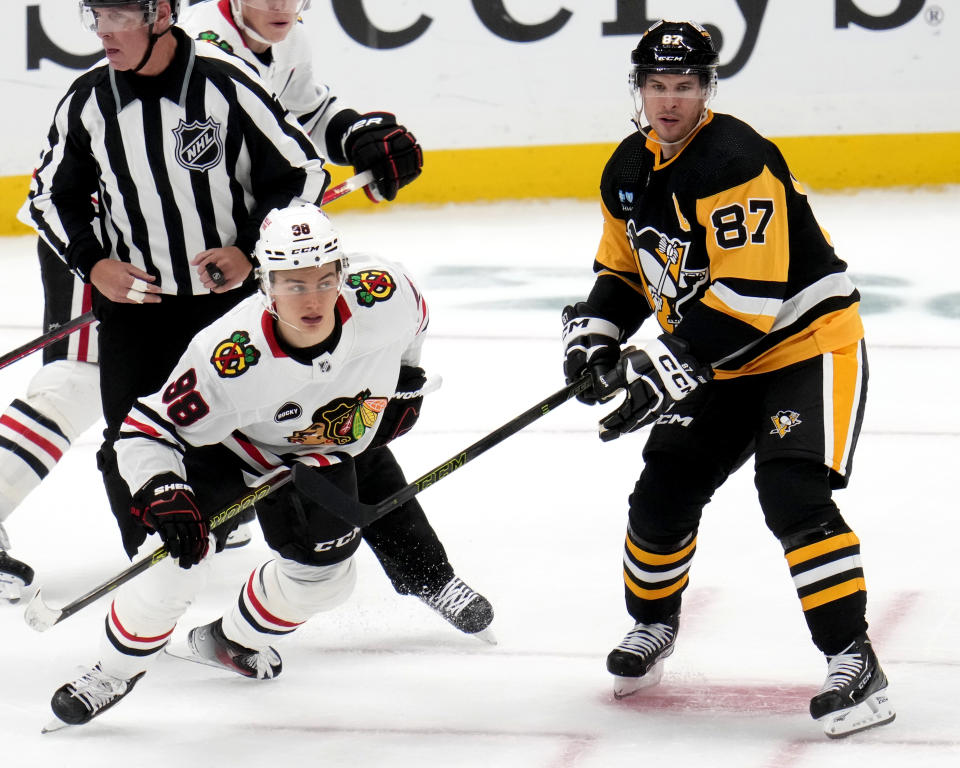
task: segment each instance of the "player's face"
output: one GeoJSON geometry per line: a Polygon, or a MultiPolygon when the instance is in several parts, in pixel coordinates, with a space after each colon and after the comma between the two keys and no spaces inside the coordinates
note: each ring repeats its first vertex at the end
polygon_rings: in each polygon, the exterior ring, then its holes
{"type": "Polygon", "coordinates": [[[309,347],[324,341],[332,332],[335,326],[334,310],[339,294],[341,274],[336,263],[329,263],[321,266],[273,272],[270,292],[279,321],[278,329],[282,338],[295,347],[309,347]]]}
{"type": "Polygon", "coordinates": [[[698,75],[658,74],[651,74],[646,76],[642,89],[644,115],[660,139],[665,142],[672,142],[681,140],[693,130],[702,115],[706,102],[706,98],[698,75]]]}
{"type": "Polygon", "coordinates": [[[245,26],[252,28],[259,36],[272,43],[282,42],[290,32],[305,4],[305,0],[242,0],[241,4],[245,26]]]}

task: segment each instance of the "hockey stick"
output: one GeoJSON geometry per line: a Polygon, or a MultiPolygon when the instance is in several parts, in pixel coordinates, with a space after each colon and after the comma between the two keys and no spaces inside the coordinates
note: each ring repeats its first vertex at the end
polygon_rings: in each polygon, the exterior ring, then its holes
{"type": "MultiPolygon", "coordinates": [[[[39,632],[45,631],[61,621],[71,616],[167,557],[169,553],[164,545],[147,557],[135,563],[121,573],[59,609],[50,607],[42,600],[40,588],[26,607],[24,613],[24,621],[33,629],[39,632]]],[[[291,478],[289,470],[285,470],[246,494],[222,510],[209,521],[211,530],[232,519],[274,490],[287,483],[291,478]]]]}
{"type": "Polygon", "coordinates": [[[349,178],[337,185],[326,190],[323,196],[321,205],[325,205],[351,192],[366,186],[375,181],[374,175],[372,171],[368,170],[349,178]]]}
{"type": "Polygon", "coordinates": [[[0,357],[0,369],[73,333],[89,325],[95,321],[94,312],[87,312],[64,324],[52,329],[29,342],[5,354],[0,357]]]}
{"type": "MultiPolygon", "coordinates": [[[[93,312],[87,312],[43,334],[29,342],[5,354],[0,357],[0,369],[49,345],[93,323],[95,319],[93,312]]],[[[347,179],[341,183],[326,190],[322,199],[322,205],[327,204],[369,184],[375,180],[372,171],[366,171],[347,179]]]]}
{"type": "Polygon", "coordinates": [[[364,504],[343,493],[319,473],[303,465],[297,465],[293,471],[293,480],[297,488],[330,512],[345,521],[361,528],[369,525],[412,498],[426,488],[439,481],[489,449],[493,447],[588,388],[591,382],[591,375],[587,374],[536,404],[513,419],[466,448],[451,458],[410,483],[393,495],[375,504],[364,504]]]}

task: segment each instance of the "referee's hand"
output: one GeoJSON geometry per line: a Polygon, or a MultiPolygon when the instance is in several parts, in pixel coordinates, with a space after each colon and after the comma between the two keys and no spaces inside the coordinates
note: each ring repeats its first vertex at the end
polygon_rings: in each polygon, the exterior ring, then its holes
{"type": "Polygon", "coordinates": [[[99,292],[110,301],[117,303],[157,303],[161,302],[160,288],[154,285],[155,277],[131,264],[111,259],[101,259],[93,267],[90,273],[90,281],[99,292]]]}
{"type": "Polygon", "coordinates": [[[240,285],[250,273],[252,266],[251,262],[243,252],[234,245],[202,251],[191,260],[191,264],[195,266],[199,279],[204,286],[215,293],[221,293],[240,285]]]}

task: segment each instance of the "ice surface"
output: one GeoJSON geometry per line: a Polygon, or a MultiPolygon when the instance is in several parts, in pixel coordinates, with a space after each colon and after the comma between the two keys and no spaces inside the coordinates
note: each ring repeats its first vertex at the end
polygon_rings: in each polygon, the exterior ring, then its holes
{"type": "MultiPolygon", "coordinates": [[[[412,598],[398,598],[367,548],[360,550],[360,584],[349,603],[312,621],[278,644],[285,661],[281,678],[260,682],[161,657],[130,697],[92,724],[41,736],[53,690],[95,659],[107,599],[39,635],[22,623],[22,607],[0,606],[0,763],[4,766],[245,766],[276,765],[568,768],[652,765],[782,768],[921,765],[927,768],[960,765],[960,606],[953,567],[960,526],[955,480],[960,433],[955,397],[960,366],[960,286],[956,232],[960,188],[813,195],[815,210],[862,289],[871,367],[870,397],[851,487],[836,496],[842,511],[861,539],[869,593],[868,619],[898,713],[896,723],[837,743],[826,740],[807,713],[807,701],[822,682],[826,664],[810,642],[780,548],[764,526],[748,469],[730,478],[705,513],[676,649],[659,689],[615,703],[603,658],[630,625],[622,603],[621,553],[627,496],[640,469],[641,435],[602,445],[594,432],[600,412],[572,401],[424,492],[420,497],[460,576],[494,602],[499,646],[489,647],[458,633],[412,598]]],[[[559,311],[566,302],[585,296],[601,220],[596,203],[546,201],[428,208],[384,207],[372,214],[330,212],[349,250],[367,250],[405,262],[418,277],[433,312],[424,365],[444,378],[415,431],[395,445],[411,479],[434,467],[562,386],[559,311]]],[[[93,460],[100,436],[96,427],[81,438],[46,481],[6,523],[16,555],[31,563],[49,604],[61,606],[127,567],[93,460]]],[[[0,310],[0,351],[11,349],[40,333],[41,293],[31,238],[0,239],[5,282],[0,310]]],[[[244,577],[268,555],[258,533],[250,547],[222,554],[213,582],[187,613],[175,637],[219,615],[234,599],[244,577]]],[[[0,373],[0,401],[20,396],[40,361],[38,354],[0,373]]],[[[149,354],[149,338],[134,354],[149,354]]]]}

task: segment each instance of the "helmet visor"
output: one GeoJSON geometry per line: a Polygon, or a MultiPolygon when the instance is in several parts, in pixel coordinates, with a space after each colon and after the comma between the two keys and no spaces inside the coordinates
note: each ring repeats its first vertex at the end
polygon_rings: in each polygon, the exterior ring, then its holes
{"type": "Polygon", "coordinates": [[[316,293],[340,292],[343,285],[345,274],[339,259],[318,265],[289,270],[261,270],[261,279],[264,292],[269,296],[287,296],[306,295],[316,293]]]}
{"type": "Polygon", "coordinates": [[[85,28],[96,33],[105,33],[130,31],[152,24],[156,19],[156,8],[139,3],[99,5],[95,3],[89,4],[86,0],[81,0],[79,7],[81,22],[85,28]]]}
{"type": "Polygon", "coordinates": [[[244,7],[254,9],[260,11],[270,11],[300,14],[308,4],[310,0],[240,0],[240,5],[244,7]]]}

